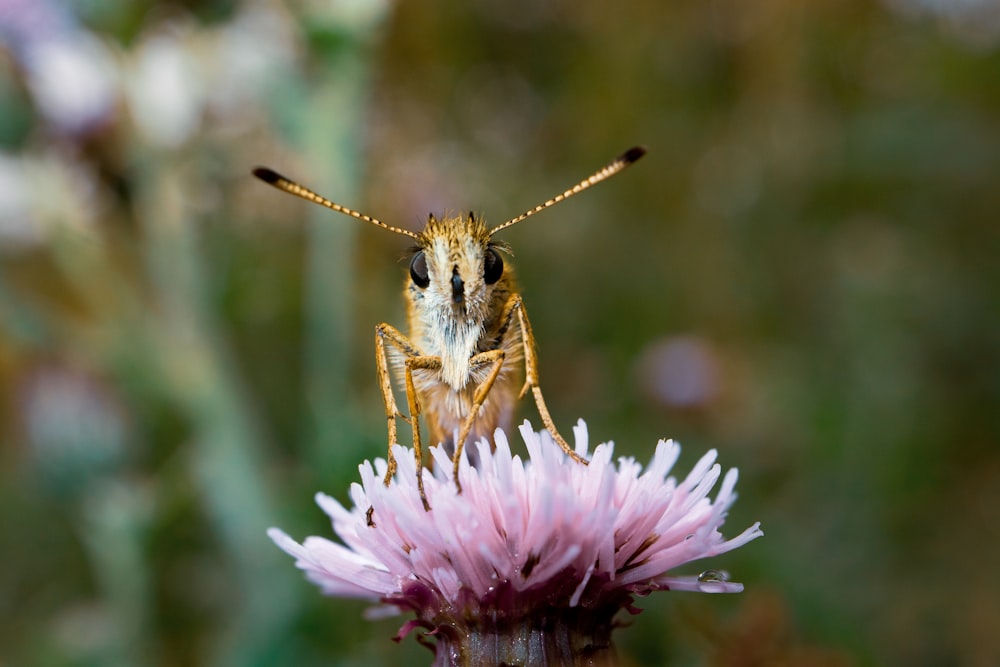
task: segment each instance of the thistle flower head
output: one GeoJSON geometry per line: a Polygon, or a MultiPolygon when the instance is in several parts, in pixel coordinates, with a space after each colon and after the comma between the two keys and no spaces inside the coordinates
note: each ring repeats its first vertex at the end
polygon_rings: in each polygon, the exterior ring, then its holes
{"type": "MultiPolygon", "coordinates": [[[[705,455],[681,482],[669,475],[681,449],[674,441],[660,441],[646,470],[630,457],[612,461],[613,444],[597,445],[587,467],[570,460],[545,432],[535,433],[527,422],[520,428],[530,461],[512,455],[505,433],[497,430],[494,451],[484,442],[479,443],[479,462],[476,468],[463,461],[459,471],[463,492],[458,494],[450,477],[452,467],[443,449],[432,448],[435,473],[425,472],[424,486],[432,511],[426,512],[419,500],[412,451],[398,446],[394,452],[400,468],[392,486],[381,484],[387,463],[380,459],[360,465],[361,483],[351,486],[352,510],[325,494],[317,494],[317,502],[330,517],[342,544],[315,535],[298,544],[277,528],[268,534],[327,595],[381,601],[380,612],[415,611],[416,619],[403,626],[401,635],[421,625],[443,640],[451,633],[462,636],[478,628],[514,625],[525,621],[541,628],[553,618],[572,618],[592,627],[587,632],[610,636],[611,619],[620,608],[631,608],[632,597],[660,589],[739,593],[743,587],[716,570],[684,577],[670,573],[676,567],[737,548],[762,534],[757,523],[727,541],[718,530],[735,499],[736,469],[727,471],[713,500],[708,496],[722,474],[714,449],[705,455]]],[[[576,453],[588,457],[588,434],[582,420],[574,429],[576,453]]]]}

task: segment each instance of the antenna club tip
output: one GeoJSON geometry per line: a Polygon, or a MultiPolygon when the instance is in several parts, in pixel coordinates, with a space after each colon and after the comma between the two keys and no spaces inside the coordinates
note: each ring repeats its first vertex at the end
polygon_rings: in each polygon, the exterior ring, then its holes
{"type": "Polygon", "coordinates": [[[630,164],[638,160],[647,153],[645,146],[634,146],[626,151],[619,159],[624,162],[630,164]]]}
{"type": "Polygon", "coordinates": [[[281,175],[271,169],[264,167],[257,167],[252,170],[253,175],[263,181],[272,185],[283,179],[281,175]]]}

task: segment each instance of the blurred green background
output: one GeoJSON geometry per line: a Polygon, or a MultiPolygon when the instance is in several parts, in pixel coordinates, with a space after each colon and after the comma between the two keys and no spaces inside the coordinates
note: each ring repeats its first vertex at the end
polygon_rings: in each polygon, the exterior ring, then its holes
{"type": "MultiPolygon", "coordinates": [[[[311,496],[320,489],[343,499],[362,459],[384,455],[385,433],[372,356],[375,323],[403,325],[404,240],[281,194],[250,178],[250,167],[265,163],[342,203],[398,225],[418,228],[428,213],[474,209],[498,224],[574,183],[635,142],[650,154],[624,174],[507,232],[538,341],[542,383],[559,426],[587,419],[593,442],[614,439],[619,452],[647,461],[659,436],[684,443],[681,473],[711,446],[742,475],[727,535],[761,519],[766,537],[712,563],[748,586],[741,596],[658,593],[616,638],[625,665],[1000,665],[1000,230],[1000,6],[995,2],[823,0],[568,2],[207,1],[0,0],[0,666],[429,664],[432,656],[414,641],[390,642],[401,620],[363,621],[364,603],[323,598],[264,536],[276,524],[298,538],[331,531],[311,496]]],[[[520,415],[538,421],[527,401],[520,415]]]]}

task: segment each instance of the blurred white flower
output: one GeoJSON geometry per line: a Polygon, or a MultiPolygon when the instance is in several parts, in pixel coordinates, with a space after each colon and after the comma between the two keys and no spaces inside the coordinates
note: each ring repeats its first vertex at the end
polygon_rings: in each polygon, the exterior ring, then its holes
{"type": "Polygon", "coordinates": [[[111,120],[116,104],[116,65],[113,54],[107,45],[88,32],[79,28],[71,12],[64,3],[47,0],[0,0],[0,45],[8,48],[24,68],[27,86],[42,117],[61,132],[72,134],[84,133],[111,120]]]}
{"type": "Polygon", "coordinates": [[[48,239],[55,229],[89,230],[98,212],[97,178],[85,164],[55,150],[14,156],[0,152],[0,247],[7,249],[32,246],[48,239]]]}
{"type": "Polygon", "coordinates": [[[389,0],[308,0],[305,4],[305,10],[316,19],[334,24],[343,29],[359,33],[369,31],[375,28],[385,19],[392,4],[389,0]]]}
{"type": "Polygon", "coordinates": [[[136,48],[126,76],[125,89],[131,115],[140,134],[153,144],[166,148],[177,148],[199,129],[205,104],[206,86],[204,71],[195,55],[184,41],[185,36],[177,31],[163,31],[147,38],[136,48]]]}
{"type": "Polygon", "coordinates": [[[34,41],[26,49],[23,56],[27,74],[27,84],[42,116],[61,130],[70,133],[85,132],[110,120],[114,113],[117,97],[117,66],[112,53],[105,44],[89,33],[82,31],[72,31],[58,38],[34,41]]]}
{"type": "Polygon", "coordinates": [[[995,46],[1000,36],[1000,0],[887,0],[888,4],[901,13],[909,15],[930,15],[941,19],[949,25],[961,39],[969,43],[989,47],[995,46]]]}
{"type": "Polygon", "coordinates": [[[202,58],[212,80],[208,92],[211,108],[228,120],[223,130],[243,131],[239,122],[249,111],[261,108],[260,102],[269,94],[278,79],[292,72],[297,54],[294,24],[290,15],[276,6],[252,4],[246,7],[228,23],[220,27],[213,40],[211,57],[202,58]]]}
{"type": "Polygon", "coordinates": [[[72,492],[86,485],[91,478],[115,468],[121,461],[125,452],[126,426],[123,411],[108,388],[90,376],[65,367],[41,367],[28,376],[20,386],[20,415],[36,469],[53,492],[60,493],[72,492]]]}

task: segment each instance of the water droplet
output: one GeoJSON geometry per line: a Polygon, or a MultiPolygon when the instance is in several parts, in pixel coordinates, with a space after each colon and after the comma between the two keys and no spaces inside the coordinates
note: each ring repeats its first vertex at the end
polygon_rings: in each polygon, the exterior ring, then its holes
{"type": "Polygon", "coordinates": [[[721,593],[726,592],[730,589],[728,585],[729,575],[727,572],[719,570],[707,570],[698,575],[698,590],[707,593],[721,593]]]}

